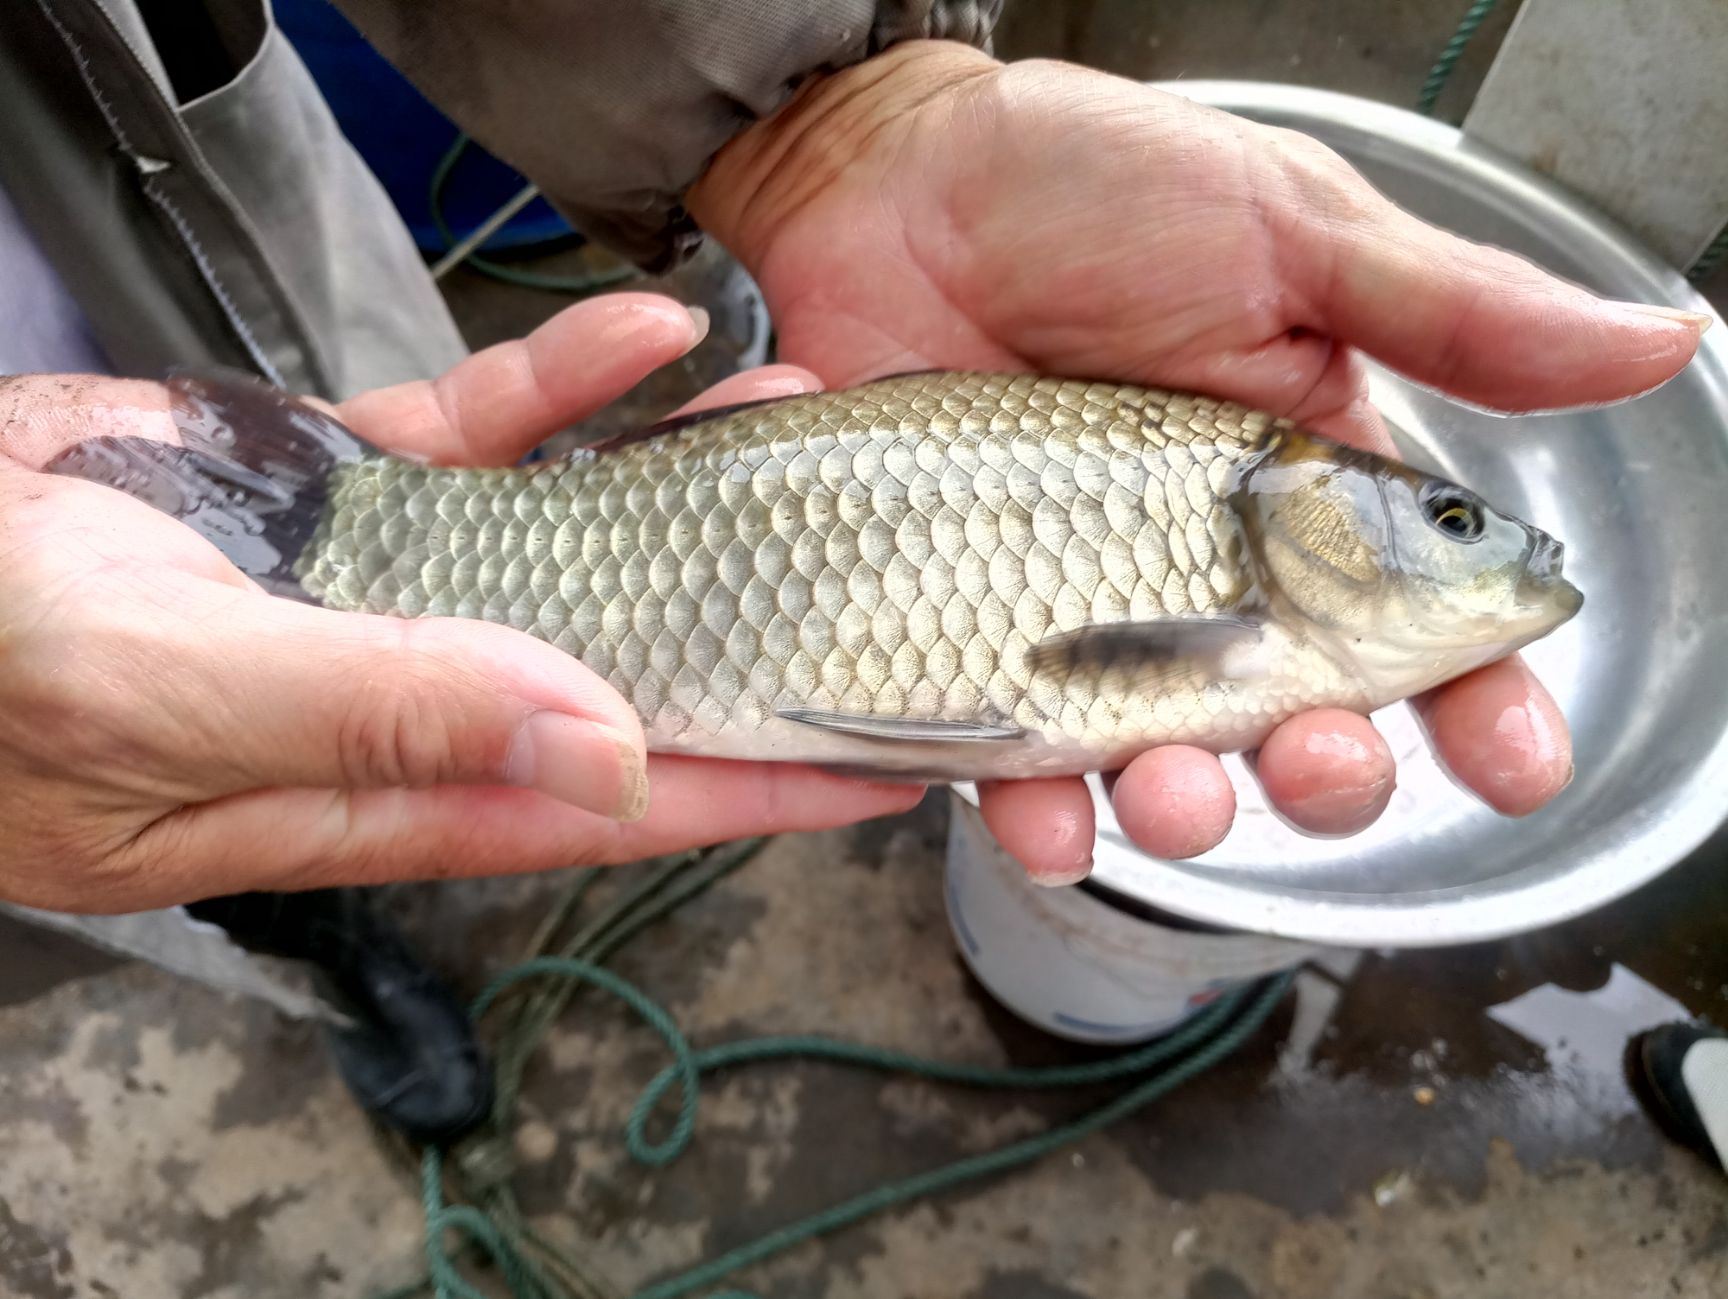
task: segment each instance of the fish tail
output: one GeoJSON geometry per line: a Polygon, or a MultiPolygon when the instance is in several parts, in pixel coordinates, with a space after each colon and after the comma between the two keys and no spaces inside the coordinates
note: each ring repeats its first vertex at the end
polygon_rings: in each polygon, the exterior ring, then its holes
{"type": "Polygon", "coordinates": [[[67,450],[45,465],[45,471],[99,483],[134,497],[191,527],[269,593],[314,603],[297,578],[296,567],[317,531],[329,501],[333,476],[340,467],[382,454],[330,415],[286,393],[239,373],[174,374],[167,382],[179,444],[131,436],[92,438],[67,450]]]}

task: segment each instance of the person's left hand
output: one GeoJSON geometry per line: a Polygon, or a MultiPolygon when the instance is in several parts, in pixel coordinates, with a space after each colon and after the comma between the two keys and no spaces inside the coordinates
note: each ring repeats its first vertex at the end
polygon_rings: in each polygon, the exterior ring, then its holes
{"type": "MultiPolygon", "coordinates": [[[[1671,378],[1695,353],[1701,319],[1642,305],[1605,303],[1509,255],[1452,237],[1396,209],[1332,152],[1302,136],[1253,124],[1116,77],[1052,61],[1004,65],[952,42],[912,42],[814,83],[724,149],[691,194],[691,211],[758,279],[777,324],[781,358],[809,367],[829,387],[917,369],[1005,369],[1194,389],[1293,417],[1326,435],[1387,452],[1392,447],[1369,401],[1361,353],[1471,402],[1507,411],[1600,403],[1629,397],[1671,378]]],[[[1441,762],[1500,813],[1520,816],[1546,804],[1571,778],[1570,737],[1553,699],[1515,655],[1416,701],[1441,762]]],[[[1316,833],[1355,832],[1379,816],[1394,788],[1392,753],[1366,718],[1330,709],[1285,721],[1254,756],[1260,783],[1287,820],[1316,833]]],[[[1113,779],[1116,816],[1134,840],[1159,857],[1195,856],[1222,841],[1235,813],[1234,790],[1215,756],[1174,745],[1142,755],[1113,779]]],[[[1092,799],[1079,779],[981,787],[982,810],[998,840],[1044,882],[1071,881],[1087,872],[1095,839],[1092,799]]]]}

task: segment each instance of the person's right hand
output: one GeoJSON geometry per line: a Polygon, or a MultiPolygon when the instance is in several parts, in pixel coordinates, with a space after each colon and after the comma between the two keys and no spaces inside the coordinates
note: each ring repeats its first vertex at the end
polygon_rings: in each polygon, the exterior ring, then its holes
{"type": "MultiPolygon", "coordinates": [[[[1620,401],[1673,377],[1694,355],[1705,318],[1647,305],[1606,303],[1510,254],[1457,239],[1393,206],[1337,155],[1309,138],[1212,110],[1120,77],[1055,61],[1002,64],[952,41],[911,42],[805,85],[790,103],[728,144],[690,196],[694,216],[755,275],[774,314],[781,357],[807,367],[832,388],[907,369],[996,369],[1190,389],[1260,407],[1366,449],[1393,450],[1369,397],[1364,355],[1464,401],[1509,411],[1620,401]]],[[[1439,761],[1499,813],[1524,816],[1549,802],[1571,778],[1571,740],[1556,702],[1516,655],[1457,680],[1416,702],[1439,761]]],[[[1261,745],[1254,767],[1270,802],[1295,826],[1326,835],[1359,831],[1381,814],[1394,788],[1393,754],[1367,717],[1330,708],[1288,718],[1261,745]]],[[[1233,785],[1214,754],[1176,744],[1144,752],[1111,778],[1116,819],[1137,845],[1162,858],[1194,857],[1222,841],[1237,810],[1233,785]]],[[[979,788],[983,816],[998,841],[1044,883],[1070,882],[1089,871],[1095,836],[1093,795],[1077,777],[988,783],[979,788]]]]}
{"type": "MultiPolygon", "coordinates": [[[[911,807],[921,789],[867,784],[802,768],[645,756],[641,724],[625,702],[574,658],[527,635],[473,620],[398,620],[329,611],[265,595],[192,530],[117,491],[37,470],[69,445],[98,434],[174,438],[166,390],[157,384],[76,376],[0,378],[0,900],[65,912],[129,912],[229,893],[621,862],[738,837],[841,825],[911,807]]],[[[676,302],[643,294],[620,294],[572,306],[527,338],[476,354],[437,381],[371,392],[342,405],[342,419],[373,443],[447,463],[510,463],[548,434],[596,409],[698,342],[700,328],[676,302]]],[[[788,366],[735,375],[701,397],[714,406],[806,389],[813,378],[788,366]]]]}

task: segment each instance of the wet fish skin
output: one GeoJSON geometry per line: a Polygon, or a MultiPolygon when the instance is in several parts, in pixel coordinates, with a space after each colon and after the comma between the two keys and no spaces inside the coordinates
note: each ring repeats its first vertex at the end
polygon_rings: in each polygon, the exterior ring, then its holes
{"type": "Polygon", "coordinates": [[[395,615],[481,618],[536,635],[580,658],[636,706],[653,750],[746,759],[803,761],[926,778],[964,779],[1105,769],[1154,744],[1185,743],[1220,751],[1252,747],[1282,718],[1323,704],[1365,711],[1381,703],[1373,684],[1270,607],[1237,495],[1244,469],[1301,433],[1287,421],[1206,397],[1024,375],[920,374],[742,408],[558,463],[511,470],[436,469],[378,457],[338,470],[324,520],[297,569],[308,593],[330,607],[395,615]],[[1248,610],[1260,619],[1247,666],[1233,677],[1224,651],[1135,656],[1110,664],[1034,666],[1034,647],[1093,626],[1233,617],[1248,610]],[[902,718],[950,724],[915,735],[902,718]]]}
{"type": "Polygon", "coordinates": [[[188,376],[169,383],[182,446],[125,437],[86,441],[48,467],[132,493],[197,530],[268,592],[342,609],[405,617],[440,615],[491,620],[542,638],[584,661],[637,707],[652,749],[728,758],[810,762],[880,775],[956,781],[1108,770],[1156,744],[1189,743],[1220,752],[1251,748],[1294,712],[1329,705],[1365,712],[1441,683],[1543,636],[1575,614],[1583,597],[1562,577],[1559,543],[1456,485],[1310,435],[1287,421],[1209,397],[1032,375],[927,373],[688,417],[559,462],[492,470],[427,467],[378,453],[329,415],[254,381],[188,376]]]}

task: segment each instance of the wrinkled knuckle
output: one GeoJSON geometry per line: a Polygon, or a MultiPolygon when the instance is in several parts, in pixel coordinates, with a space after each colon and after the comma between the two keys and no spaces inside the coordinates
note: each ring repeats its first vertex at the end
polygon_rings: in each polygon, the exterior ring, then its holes
{"type": "Polygon", "coordinates": [[[341,768],[352,786],[383,786],[421,789],[447,783],[459,775],[457,736],[453,735],[447,666],[435,657],[420,652],[411,623],[404,625],[397,648],[383,657],[349,701],[338,736],[341,768]]]}
{"type": "Polygon", "coordinates": [[[1330,147],[1311,137],[1294,131],[1275,131],[1274,156],[1289,191],[1302,213],[1334,222],[1345,223],[1370,219],[1385,211],[1389,204],[1348,161],[1330,147]]]}
{"type": "Polygon", "coordinates": [[[443,724],[428,684],[411,673],[393,673],[388,680],[369,681],[369,691],[351,704],[340,732],[341,768],[351,785],[426,788],[442,783],[450,766],[450,749],[443,724]]]}

